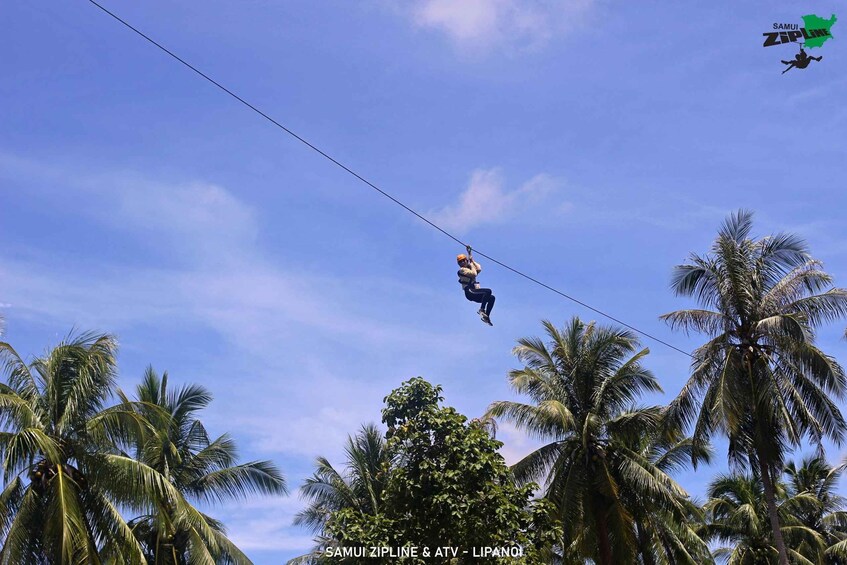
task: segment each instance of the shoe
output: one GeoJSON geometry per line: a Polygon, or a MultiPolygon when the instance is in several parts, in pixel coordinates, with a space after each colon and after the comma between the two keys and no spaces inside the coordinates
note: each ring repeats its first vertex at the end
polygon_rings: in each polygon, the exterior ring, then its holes
{"type": "Polygon", "coordinates": [[[486,316],[484,309],[480,308],[478,311],[478,315],[482,318],[484,319],[486,316]]]}
{"type": "Polygon", "coordinates": [[[487,314],[483,313],[482,316],[482,321],[490,326],[493,326],[493,324],[490,319],[490,318],[487,314]]]}

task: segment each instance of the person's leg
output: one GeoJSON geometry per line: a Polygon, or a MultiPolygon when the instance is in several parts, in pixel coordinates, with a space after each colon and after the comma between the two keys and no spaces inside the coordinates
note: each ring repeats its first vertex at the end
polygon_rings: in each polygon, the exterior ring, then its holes
{"type": "Polygon", "coordinates": [[[481,304],[480,310],[482,311],[484,307],[484,302],[485,296],[476,289],[465,289],[465,295],[468,300],[477,303],[481,304]]]}
{"type": "Polygon", "coordinates": [[[494,297],[491,289],[485,288],[481,288],[479,289],[475,289],[475,292],[480,294],[483,297],[481,310],[486,314],[486,316],[490,314],[492,308],[494,303],[494,297]]]}
{"type": "Polygon", "coordinates": [[[465,292],[468,299],[474,302],[480,303],[480,308],[478,312],[483,321],[491,325],[486,310],[487,302],[491,291],[487,289],[467,289],[465,292]]]}

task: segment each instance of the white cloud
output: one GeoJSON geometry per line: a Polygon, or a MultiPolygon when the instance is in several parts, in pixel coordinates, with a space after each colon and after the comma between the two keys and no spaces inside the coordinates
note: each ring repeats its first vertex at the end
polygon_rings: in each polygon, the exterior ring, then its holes
{"type": "Polygon", "coordinates": [[[221,508],[225,512],[228,537],[243,551],[293,551],[305,553],[315,544],[312,537],[305,528],[296,530],[290,527],[296,514],[303,507],[303,503],[296,494],[288,497],[268,497],[227,505],[221,508]],[[301,535],[291,535],[296,531],[301,531],[301,535]]]}
{"type": "Polygon", "coordinates": [[[407,12],[413,23],[419,27],[438,30],[444,33],[459,46],[485,48],[500,44],[525,48],[535,48],[545,43],[554,36],[565,34],[580,25],[596,0],[545,0],[529,2],[518,0],[418,0],[406,6],[407,12]]]}
{"type": "MultiPolygon", "coordinates": [[[[478,170],[473,172],[468,187],[461,195],[457,204],[448,206],[432,214],[433,221],[440,224],[446,229],[462,233],[466,233],[473,228],[481,225],[498,223],[507,221],[531,210],[553,193],[560,182],[546,174],[540,174],[533,177],[514,190],[508,191],[504,189],[504,181],[498,169],[478,170]]],[[[559,210],[567,210],[567,205],[559,204],[559,210]]]]}
{"type": "Polygon", "coordinates": [[[220,414],[225,420],[222,424],[235,425],[249,435],[252,446],[263,453],[282,453],[300,456],[300,460],[311,462],[319,455],[336,462],[342,460],[345,438],[357,432],[364,423],[378,423],[383,399],[386,393],[386,384],[383,379],[351,381],[340,367],[333,373],[318,360],[302,360],[302,374],[307,376],[308,387],[300,380],[276,386],[283,393],[277,393],[272,386],[267,398],[253,399],[252,410],[246,412],[236,405],[220,414]],[[304,409],[287,409],[284,418],[279,411],[279,397],[286,397],[286,406],[299,407],[304,409]]]}
{"type": "Polygon", "coordinates": [[[106,219],[117,225],[143,231],[148,234],[163,233],[170,239],[178,239],[182,245],[207,257],[211,255],[218,256],[222,250],[241,250],[255,240],[257,229],[256,215],[253,210],[222,187],[213,184],[198,182],[170,185],[150,182],[131,177],[109,176],[90,184],[97,191],[108,183],[112,188],[112,193],[115,203],[102,212],[109,215],[106,219]]]}
{"type": "Polygon", "coordinates": [[[70,323],[86,329],[108,328],[113,331],[119,331],[133,322],[163,322],[171,318],[179,318],[182,312],[179,297],[170,292],[179,282],[179,273],[153,270],[106,269],[91,265],[83,276],[57,261],[50,262],[39,257],[32,262],[2,258],[3,267],[0,271],[0,286],[4,295],[14,301],[7,314],[10,324],[22,320],[55,323],[70,323]]]}
{"type": "Polygon", "coordinates": [[[228,258],[231,253],[241,254],[255,244],[258,223],[255,211],[223,187],[203,181],[161,182],[131,171],[113,171],[95,174],[72,165],[48,163],[19,157],[6,153],[0,153],[0,175],[12,181],[24,182],[33,185],[28,188],[29,196],[47,206],[62,207],[123,232],[132,232],[146,240],[167,241],[170,247],[190,255],[191,261],[218,259],[222,253],[228,258]]]}

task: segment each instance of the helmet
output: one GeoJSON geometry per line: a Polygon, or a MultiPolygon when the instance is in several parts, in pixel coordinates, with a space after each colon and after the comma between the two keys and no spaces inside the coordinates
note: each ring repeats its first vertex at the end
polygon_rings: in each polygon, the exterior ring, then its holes
{"type": "Polygon", "coordinates": [[[465,254],[458,254],[456,258],[458,263],[460,263],[468,258],[467,257],[465,254]]]}

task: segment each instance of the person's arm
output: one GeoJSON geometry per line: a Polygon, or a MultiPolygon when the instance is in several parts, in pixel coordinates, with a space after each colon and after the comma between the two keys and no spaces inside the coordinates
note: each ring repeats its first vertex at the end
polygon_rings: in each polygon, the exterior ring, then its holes
{"type": "Polygon", "coordinates": [[[481,265],[475,261],[472,255],[472,248],[468,245],[466,248],[467,256],[470,263],[469,269],[473,271],[473,275],[476,276],[482,269],[481,265]]]}

